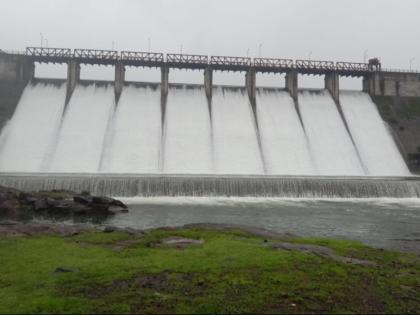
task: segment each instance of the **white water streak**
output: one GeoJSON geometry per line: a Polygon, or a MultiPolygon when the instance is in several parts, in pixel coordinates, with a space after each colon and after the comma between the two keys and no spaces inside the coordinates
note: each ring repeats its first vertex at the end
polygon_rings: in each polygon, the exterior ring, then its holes
{"type": "Polygon", "coordinates": [[[15,112],[9,124],[5,127],[0,156],[0,171],[25,172],[37,172],[41,171],[41,165],[48,151],[48,147],[57,131],[63,111],[65,100],[65,84],[56,85],[52,84],[37,83],[39,84],[30,84],[25,88],[15,112]]]}
{"type": "Polygon", "coordinates": [[[105,148],[105,155],[101,172],[110,173],[159,173],[159,159],[161,143],[161,118],[160,95],[160,89],[153,89],[149,87],[140,87],[128,86],[124,88],[117,107],[111,127],[109,148],[105,148]]]}
{"type": "Polygon", "coordinates": [[[202,174],[207,173],[211,173],[213,168],[212,159],[211,128],[209,110],[204,88],[196,89],[198,88],[191,89],[185,88],[170,88],[167,100],[165,127],[164,173],[179,173],[190,174],[197,173],[202,174]]]}
{"type": "Polygon", "coordinates": [[[261,174],[264,172],[258,145],[257,137],[253,115],[250,103],[245,91],[239,89],[235,91],[230,89],[213,88],[212,107],[213,129],[215,168],[215,173],[224,174],[261,174]]]}
{"type": "Polygon", "coordinates": [[[314,92],[308,91],[301,91],[298,95],[300,109],[304,125],[310,144],[316,166],[320,174],[325,175],[365,175],[360,162],[356,150],[346,129],[344,123],[332,98],[326,90],[314,92]]]}
{"type": "Polygon", "coordinates": [[[58,141],[55,154],[49,169],[50,172],[98,172],[103,143],[109,118],[115,106],[114,93],[114,89],[112,85],[100,86],[93,85],[83,86],[78,85],[74,91],[65,113],[63,124],[58,137],[58,141]]]}
{"type": "Polygon", "coordinates": [[[350,91],[340,91],[340,101],[342,109],[352,135],[367,171],[367,175],[380,176],[408,176],[410,173],[392,137],[387,130],[375,104],[373,102],[368,94],[362,92],[350,91]]]}
{"type": "Polygon", "coordinates": [[[273,91],[259,90],[257,94],[257,114],[259,127],[266,166],[268,174],[285,175],[315,175],[316,173],[311,158],[306,137],[301,123],[295,108],[294,102],[289,93],[285,91],[273,91]]]}

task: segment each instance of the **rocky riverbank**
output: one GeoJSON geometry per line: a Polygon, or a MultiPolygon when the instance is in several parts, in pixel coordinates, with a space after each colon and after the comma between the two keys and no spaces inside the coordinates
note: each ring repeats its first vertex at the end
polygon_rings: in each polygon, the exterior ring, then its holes
{"type": "Polygon", "coordinates": [[[127,212],[128,208],[124,203],[116,199],[104,196],[93,196],[88,193],[79,194],[69,191],[44,191],[27,193],[14,189],[0,186],[0,219],[7,220],[23,220],[37,215],[78,216],[93,216],[97,215],[104,216],[108,216],[120,212],[127,212]]]}

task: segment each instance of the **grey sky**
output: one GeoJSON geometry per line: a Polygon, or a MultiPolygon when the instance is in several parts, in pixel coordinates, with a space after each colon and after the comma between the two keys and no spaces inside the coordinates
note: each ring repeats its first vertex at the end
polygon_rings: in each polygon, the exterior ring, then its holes
{"type": "Polygon", "coordinates": [[[262,57],[301,58],[307,59],[311,52],[311,59],[329,60],[362,61],[365,49],[369,57],[379,56],[385,68],[409,68],[409,60],[414,57],[413,68],[420,69],[420,28],[419,24],[420,0],[254,0],[108,0],[0,0],[1,19],[0,19],[1,49],[22,50],[27,46],[40,45],[40,31],[47,39],[50,47],[111,49],[113,40],[117,50],[137,50],[144,51],[148,49],[148,38],[151,38],[151,50],[159,52],[179,52],[182,43],[184,53],[193,53],[213,55],[246,55],[248,48],[250,57],[258,56],[258,47],[261,43],[262,57]]]}

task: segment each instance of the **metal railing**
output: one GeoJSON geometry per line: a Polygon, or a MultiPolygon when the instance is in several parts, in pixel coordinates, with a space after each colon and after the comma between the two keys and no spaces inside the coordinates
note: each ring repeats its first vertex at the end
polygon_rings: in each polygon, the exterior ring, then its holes
{"type": "MultiPolygon", "coordinates": [[[[212,66],[215,70],[237,70],[242,71],[250,67],[260,68],[261,71],[268,71],[278,69],[287,71],[290,69],[298,69],[305,73],[314,73],[318,74],[324,71],[339,71],[346,75],[363,75],[367,72],[386,72],[419,74],[419,70],[395,69],[381,69],[380,66],[373,66],[369,63],[346,62],[340,61],[335,63],[331,61],[305,60],[280,59],[274,58],[255,58],[228,56],[213,56],[209,57],[205,55],[171,54],[166,54],[166,61],[170,66],[201,69],[208,65],[212,66]]],[[[165,62],[165,55],[162,53],[138,52],[134,51],[123,51],[119,52],[114,50],[79,49],[59,48],[35,47],[27,47],[24,52],[20,51],[1,50],[0,52],[13,55],[25,55],[32,58],[34,61],[45,62],[67,62],[73,58],[81,62],[105,64],[113,64],[120,61],[127,65],[142,66],[158,66],[165,62]]]]}
{"type": "Polygon", "coordinates": [[[207,65],[208,63],[208,56],[204,55],[199,55],[179,54],[167,54],[166,57],[166,61],[169,63],[175,63],[194,64],[198,64],[207,65]]]}
{"type": "Polygon", "coordinates": [[[145,52],[125,51],[121,51],[121,60],[124,61],[124,60],[131,61],[138,61],[157,62],[164,62],[164,57],[163,53],[155,53],[145,52]]]}
{"type": "Polygon", "coordinates": [[[254,58],[253,61],[253,65],[258,67],[269,68],[291,68],[295,65],[292,59],[285,59],[265,58],[254,58]]]}
{"type": "Polygon", "coordinates": [[[115,60],[119,59],[118,57],[118,53],[117,51],[109,50],[103,50],[83,49],[74,49],[74,57],[80,59],[92,59],[111,60],[115,60]]]}
{"type": "Polygon", "coordinates": [[[25,54],[28,56],[39,57],[72,57],[72,53],[71,49],[65,48],[54,48],[34,47],[27,47],[26,50],[25,54]]]}
{"type": "Polygon", "coordinates": [[[400,69],[384,68],[386,69],[382,68],[381,71],[382,72],[391,72],[406,73],[419,74],[420,72],[419,70],[414,70],[400,69]]]}
{"type": "Polygon", "coordinates": [[[251,66],[251,58],[246,57],[242,57],[222,56],[211,56],[210,63],[212,65],[233,66],[251,66]]]}
{"type": "Polygon", "coordinates": [[[306,60],[296,60],[295,63],[296,68],[301,69],[308,69],[327,70],[334,70],[335,68],[334,62],[330,61],[307,60],[306,60]]]}
{"type": "Polygon", "coordinates": [[[370,70],[369,65],[368,63],[363,63],[345,62],[336,62],[336,69],[338,70],[357,71],[368,71],[370,70]]]}

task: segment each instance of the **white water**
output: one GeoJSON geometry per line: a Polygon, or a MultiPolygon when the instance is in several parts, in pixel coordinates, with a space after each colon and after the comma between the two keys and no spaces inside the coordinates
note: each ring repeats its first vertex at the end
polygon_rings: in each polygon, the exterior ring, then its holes
{"type": "Polygon", "coordinates": [[[373,102],[368,94],[362,92],[348,91],[340,91],[340,103],[349,128],[359,151],[368,175],[381,176],[408,176],[410,173],[393,139],[381,118],[376,106],[373,102]]]}
{"type": "Polygon", "coordinates": [[[63,111],[65,100],[65,84],[58,85],[40,83],[36,84],[30,84],[25,88],[15,112],[11,120],[3,130],[2,135],[2,145],[0,149],[0,171],[25,172],[39,172],[44,159],[48,153],[48,147],[57,131],[63,111]]]}
{"type": "Polygon", "coordinates": [[[165,140],[163,169],[164,173],[184,173],[188,174],[197,173],[212,173],[212,161],[211,126],[210,121],[209,108],[204,88],[175,88],[173,87],[169,89],[166,109],[164,138],[165,140]]]}
{"type": "MultiPolygon", "coordinates": [[[[117,108],[114,99],[114,89],[112,85],[78,85],[63,115],[66,86],[38,83],[26,87],[13,117],[3,129],[0,138],[0,172],[111,173],[139,173],[230,174],[263,174],[264,170],[253,113],[245,90],[219,87],[214,88],[210,115],[204,88],[170,87],[167,100],[164,131],[162,135],[160,88],[125,86],[117,108]]],[[[327,91],[300,91],[299,96],[299,108],[302,116],[303,128],[293,101],[287,92],[278,91],[257,90],[257,117],[266,173],[271,175],[410,176],[409,172],[394,142],[370,97],[362,92],[341,92],[341,106],[355,145],[354,145],[334,102],[327,91]]]]}
{"type": "Polygon", "coordinates": [[[292,98],[288,92],[284,91],[269,91],[260,89],[257,94],[257,114],[262,146],[268,175],[269,174],[284,175],[316,175],[310,154],[306,137],[292,98]]]}
{"type": "Polygon", "coordinates": [[[357,175],[365,175],[357,154],[357,152],[345,127],[344,123],[333,100],[327,90],[314,92],[308,91],[301,91],[298,95],[299,106],[306,133],[310,142],[310,147],[313,154],[315,164],[319,174],[326,175],[344,175],[348,176],[357,175]]]}
{"type": "Polygon", "coordinates": [[[65,113],[63,122],[58,136],[58,140],[55,153],[49,169],[50,172],[98,172],[106,130],[110,117],[115,106],[114,93],[114,89],[112,85],[100,86],[93,85],[83,86],[79,85],[75,89],[72,96],[65,113]]]}
{"type": "Polygon", "coordinates": [[[160,89],[155,89],[148,87],[142,87],[126,86],[123,90],[111,124],[109,134],[110,138],[104,149],[105,156],[104,157],[101,172],[112,173],[157,173],[160,171],[159,166],[159,162],[161,143],[161,120],[160,89]]]}
{"type": "Polygon", "coordinates": [[[259,150],[256,130],[252,110],[246,92],[242,90],[223,89],[225,88],[213,88],[212,105],[213,139],[214,151],[215,172],[221,174],[263,174],[263,166],[259,150]]]}

